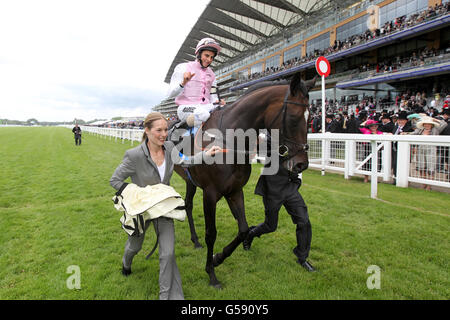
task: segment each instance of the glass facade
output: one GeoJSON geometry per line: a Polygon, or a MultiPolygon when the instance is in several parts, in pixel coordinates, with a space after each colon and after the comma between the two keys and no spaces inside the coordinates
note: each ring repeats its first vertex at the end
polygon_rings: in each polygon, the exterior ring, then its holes
{"type": "MultiPolygon", "coordinates": [[[[428,0],[397,0],[389,4],[379,8],[379,25],[380,29],[387,21],[393,21],[396,17],[406,16],[426,10],[428,6],[428,0]]],[[[336,28],[336,40],[344,41],[349,38],[355,35],[362,34],[368,29],[367,23],[368,15],[364,15],[345,24],[336,28]]],[[[293,48],[269,58],[263,63],[257,63],[256,65],[249,67],[251,73],[260,72],[272,67],[276,68],[280,66],[280,54],[282,54],[283,62],[288,61],[296,57],[301,58],[302,46],[299,44],[293,48]]],[[[234,63],[225,69],[219,71],[224,74],[243,67],[255,62],[288,46],[290,42],[282,41],[263,49],[263,51],[234,63]]],[[[330,47],[330,33],[327,32],[306,42],[306,53],[310,54],[316,50],[322,50],[330,47]]],[[[383,0],[368,1],[363,7],[356,7],[336,13],[339,17],[330,18],[326,23],[332,25],[340,20],[365,11],[369,5],[379,5],[383,0]]],[[[325,27],[319,23],[312,26],[307,29],[293,34],[290,39],[291,44],[296,41],[300,41],[306,37],[318,32],[325,27]]],[[[389,57],[395,50],[396,55],[399,51],[397,47],[394,51],[392,47],[389,52],[383,52],[380,54],[389,57]]],[[[422,47],[422,44],[413,47],[416,49],[422,47]]],[[[442,3],[448,3],[450,0],[442,0],[442,3]]],[[[246,73],[246,70],[241,73],[246,73]]]]}
{"type": "Polygon", "coordinates": [[[269,68],[270,69],[272,67],[276,68],[280,66],[280,55],[276,55],[272,57],[267,59],[266,62],[265,69],[269,68]]]}
{"type": "Polygon", "coordinates": [[[383,7],[381,7],[379,12],[380,18],[379,23],[380,27],[386,23],[393,20],[398,17],[404,16],[408,16],[415,13],[425,10],[428,6],[428,0],[397,0],[383,7]]]}
{"type": "Polygon", "coordinates": [[[327,32],[319,36],[308,41],[307,40],[306,47],[306,53],[308,54],[312,52],[314,52],[314,50],[322,50],[326,48],[330,47],[330,34],[331,33],[327,32]]]}
{"type": "Polygon", "coordinates": [[[248,77],[248,68],[246,68],[244,69],[240,71],[239,70],[238,76],[239,74],[239,79],[247,79],[248,77]]]}
{"type": "Polygon", "coordinates": [[[251,74],[253,74],[257,72],[262,72],[262,63],[258,63],[252,66],[251,67],[251,74]]]}
{"type": "Polygon", "coordinates": [[[364,15],[360,17],[345,24],[341,26],[336,29],[336,39],[342,41],[343,41],[349,38],[354,35],[361,34],[363,34],[368,28],[367,22],[368,16],[364,15]]]}
{"type": "Polygon", "coordinates": [[[285,62],[289,60],[296,58],[294,57],[300,58],[301,56],[301,46],[299,45],[297,46],[292,48],[284,52],[283,57],[283,62],[285,62]]]}

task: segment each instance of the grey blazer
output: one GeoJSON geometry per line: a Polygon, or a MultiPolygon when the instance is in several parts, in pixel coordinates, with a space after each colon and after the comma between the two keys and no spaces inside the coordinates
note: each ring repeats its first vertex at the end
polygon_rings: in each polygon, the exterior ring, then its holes
{"type": "Polygon", "coordinates": [[[147,145],[147,139],[137,147],[127,150],[121,164],[117,167],[110,180],[110,185],[117,190],[121,188],[127,178],[131,176],[131,182],[139,186],[143,187],[160,183],[170,185],[170,180],[173,173],[174,164],[178,164],[184,166],[189,166],[197,163],[201,163],[201,159],[206,157],[205,152],[198,152],[195,156],[188,159],[181,159],[178,152],[174,147],[173,142],[169,141],[164,142],[165,158],[165,172],[163,182],[161,179],[157,166],[151,157],[147,145]]]}

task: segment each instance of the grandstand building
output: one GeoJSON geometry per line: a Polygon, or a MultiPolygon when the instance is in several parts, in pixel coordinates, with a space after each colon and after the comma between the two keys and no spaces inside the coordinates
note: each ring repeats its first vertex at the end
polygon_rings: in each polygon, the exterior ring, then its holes
{"type": "MultiPolygon", "coordinates": [[[[262,81],[290,78],[295,72],[301,72],[305,81],[317,75],[314,62],[318,56],[324,55],[331,62],[331,73],[326,82],[326,93],[327,101],[337,105],[350,107],[368,95],[377,102],[377,109],[396,109],[396,96],[406,91],[424,93],[429,100],[435,100],[432,106],[441,107],[443,101],[435,98],[450,93],[450,27],[449,0],[379,0],[365,1],[347,0],[343,1],[323,0],[211,0],[179,49],[166,75],[165,82],[169,83],[175,66],[180,63],[195,60],[194,51],[199,40],[206,37],[212,37],[221,43],[223,50],[211,65],[217,77],[220,96],[229,104],[234,102],[248,87],[262,81]]],[[[177,114],[174,98],[162,102],[153,109],[167,115],[177,114]]],[[[311,103],[322,104],[319,85],[310,95],[311,103]]]]}

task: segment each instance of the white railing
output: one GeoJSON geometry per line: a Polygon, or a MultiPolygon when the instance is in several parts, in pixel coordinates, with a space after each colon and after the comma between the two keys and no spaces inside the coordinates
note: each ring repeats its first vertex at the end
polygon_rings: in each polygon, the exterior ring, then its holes
{"type": "Polygon", "coordinates": [[[379,178],[386,182],[394,181],[397,187],[407,187],[410,182],[436,186],[450,189],[449,157],[450,141],[450,136],[395,135],[335,134],[331,133],[324,134],[308,134],[308,142],[310,146],[309,155],[309,167],[322,170],[322,175],[327,171],[342,172],[346,179],[356,175],[367,175],[371,177],[371,198],[377,198],[377,183],[379,178]],[[377,166],[372,166],[372,163],[377,163],[377,166]]]}
{"type": "MultiPolygon", "coordinates": [[[[88,133],[91,135],[102,137],[102,138],[111,140],[120,141],[123,145],[127,139],[132,146],[135,141],[140,142],[142,138],[144,130],[142,129],[130,129],[110,128],[98,127],[84,126],[80,126],[82,133],[88,133]]],[[[70,126],[65,125],[64,127],[72,129],[74,125],[70,126]]]]}
{"type": "MultiPolygon", "coordinates": [[[[309,168],[321,170],[323,175],[326,171],[343,173],[346,179],[359,175],[366,175],[371,177],[371,197],[376,199],[378,179],[384,182],[395,182],[397,187],[408,187],[409,183],[418,183],[450,189],[449,155],[450,143],[450,136],[396,135],[380,135],[346,134],[324,133],[326,134],[308,134],[308,142],[310,146],[309,155],[309,168]],[[377,166],[372,166],[372,163],[377,163],[377,166]]],[[[81,126],[82,132],[123,143],[128,140],[132,146],[135,141],[141,141],[144,130],[136,129],[124,129],[81,126]]],[[[71,130],[73,126],[65,126],[71,130]]]]}

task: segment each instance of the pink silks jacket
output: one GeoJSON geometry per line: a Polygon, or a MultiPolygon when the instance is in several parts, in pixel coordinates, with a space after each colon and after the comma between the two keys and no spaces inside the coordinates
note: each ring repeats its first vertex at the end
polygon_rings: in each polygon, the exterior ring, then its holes
{"type": "Polygon", "coordinates": [[[210,92],[211,87],[215,80],[215,75],[213,71],[209,68],[202,68],[198,61],[193,61],[186,64],[186,72],[196,73],[195,74],[188,83],[184,86],[184,90],[176,97],[175,101],[177,105],[186,105],[203,104],[207,104],[212,103],[211,99],[210,92]]]}

